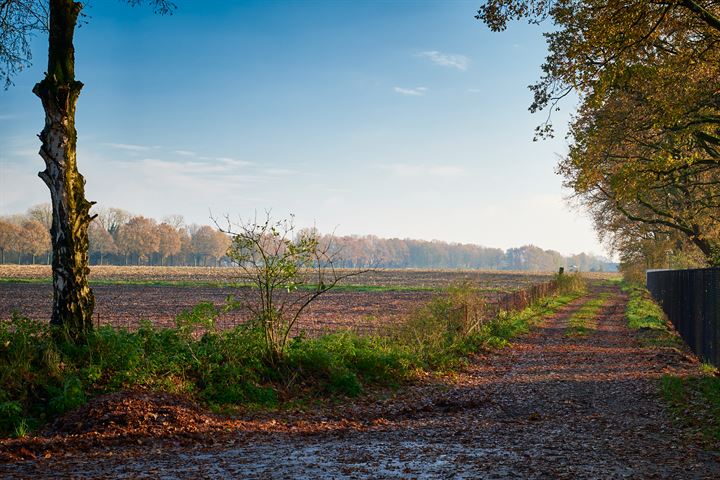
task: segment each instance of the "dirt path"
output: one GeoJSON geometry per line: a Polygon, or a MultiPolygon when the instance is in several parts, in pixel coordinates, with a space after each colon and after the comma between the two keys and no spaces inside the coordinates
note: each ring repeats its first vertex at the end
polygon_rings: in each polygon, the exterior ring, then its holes
{"type": "Polygon", "coordinates": [[[720,459],[696,446],[687,432],[671,424],[657,393],[657,380],[664,372],[687,373],[696,371],[698,365],[682,355],[641,348],[633,333],[626,328],[624,314],[626,299],[615,287],[595,287],[592,298],[606,292],[609,298],[597,317],[597,326],[585,336],[566,336],[568,319],[588,298],[579,300],[504,351],[477,358],[467,370],[440,384],[413,387],[392,400],[346,409],[307,420],[328,425],[319,433],[307,433],[314,429],[272,429],[269,421],[252,433],[241,433],[214,447],[195,448],[178,447],[138,449],[119,456],[111,451],[70,457],[0,465],[0,476],[6,478],[73,477],[152,478],[498,478],[720,478],[720,459]]]}

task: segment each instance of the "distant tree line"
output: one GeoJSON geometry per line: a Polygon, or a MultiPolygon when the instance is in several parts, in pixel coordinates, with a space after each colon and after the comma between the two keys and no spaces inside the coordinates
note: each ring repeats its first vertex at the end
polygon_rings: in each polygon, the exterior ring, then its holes
{"type": "MultiPolygon", "coordinates": [[[[391,268],[449,268],[474,269],[551,271],[561,267],[570,268],[574,267],[582,271],[613,271],[617,267],[606,259],[584,253],[566,258],[558,252],[529,245],[505,250],[468,244],[393,238],[385,239],[370,235],[362,236],[340,236],[322,235],[323,240],[339,253],[337,266],[353,268],[360,267],[391,268]]],[[[226,254],[231,241],[228,235],[209,225],[187,224],[181,215],[167,216],[160,221],[132,214],[119,208],[99,208],[89,228],[90,263],[96,265],[219,266],[231,264],[226,254]]],[[[49,231],[52,221],[52,211],[49,203],[31,207],[25,214],[0,218],[0,263],[49,263],[51,249],[49,231]]]]}
{"type": "Polygon", "coordinates": [[[361,267],[368,266],[384,268],[443,268],[468,269],[553,271],[561,267],[578,269],[582,271],[614,271],[618,267],[607,259],[583,253],[566,257],[554,250],[545,250],[533,245],[529,245],[505,250],[472,244],[468,244],[393,238],[385,239],[370,235],[334,237],[332,241],[342,253],[340,265],[346,267],[361,267]]]}
{"type": "MultiPolygon", "coordinates": [[[[208,225],[185,224],[182,216],[176,215],[166,217],[161,222],[141,216],[135,216],[124,210],[116,208],[100,209],[96,211],[96,216],[89,226],[89,241],[90,263],[97,265],[165,265],[216,266],[228,262],[226,253],[231,241],[227,235],[208,225]]],[[[30,208],[26,214],[0,218],[0,262],[5,263],[34,263],[42,256],[42,263],[49,262],[51,249],[49,231],[52,220],[52,211],[49,204],[42,204],[30,208]]]]}

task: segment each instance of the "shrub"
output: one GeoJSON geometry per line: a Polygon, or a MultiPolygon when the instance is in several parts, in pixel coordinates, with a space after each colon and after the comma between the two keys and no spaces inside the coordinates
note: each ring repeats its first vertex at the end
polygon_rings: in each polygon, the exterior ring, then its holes
{"type": "Polygon", "coordinates": [[[559,295],[580,294],[585,293],[587,289],[587,281],[580,272],[569,273],[571,274],[561,273],[556,274],[554,279],[557,284],[557,290],[559,295]]]}

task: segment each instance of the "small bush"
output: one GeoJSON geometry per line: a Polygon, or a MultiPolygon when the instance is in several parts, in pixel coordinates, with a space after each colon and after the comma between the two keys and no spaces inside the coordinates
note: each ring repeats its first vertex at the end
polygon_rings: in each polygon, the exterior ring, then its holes
{"type": "Polygon", "coordinates": [[[284,367],[295,376],[294,381],[331,393],[339,393],[350,396],[355,396],[361,393],[364,382],[384,385],[393,385],[407,376],[410,366],[414,365],[412,358],[402,349],[378,337],[373,338],[361,337],[349,332],[344,332],[324,336],[317,339],[295,341],[290,345],[284,367]]]}
{"type": "Polygon", "coordinates": [[[24,436],[22,435],[18,435],[18,429],[26,429],[26,424],[25,417],[22,405],[17,401],[8,401],[0,403],[0,432],[10,433],[11,432],[15,434],[15,436],[24,436]]]}
{"type": "Polygon", "coordinates": [[[558,290],[557,289],[559,295],[581,294],[587,292],[587,281],[580,272],[576,272],[567,274],[565,273],[555,275],[554,279],[557,284],[558,290]]]}

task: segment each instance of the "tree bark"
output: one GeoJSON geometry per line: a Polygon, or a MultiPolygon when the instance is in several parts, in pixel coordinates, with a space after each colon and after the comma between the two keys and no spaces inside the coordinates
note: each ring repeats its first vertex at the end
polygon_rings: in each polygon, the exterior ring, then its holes
{"type": "Polygon", "coordinates": [[[70,0],[50,0],[49,46],[48,69],[45,78],[34,87],[33,92],[41,99],[45,113],[45,127],[39,136],[42,142],[40,153],[47,168],[38,174],[50,190],[53,213],[51,232],[53,256],[52,261],[53,283],[53,307],[51,323],[63,326],[69,337],[74,340],[82,340],[92,328],[92,316],[94,305],[94,297],[88,283],[88,228],[91,218],[89,213],[92,203],[86,200],[84,190],[85,181],[78,171],[76,161],[76,145],[75,112],[77,100],[83,84],[75,80],[73,37],[77,19],[83,4],[70,0]]]}
{"type": "Polygon", "coordinates": [[[695,236],[690,239],[698,248],[703,254],[709,266],[714,267],[720,266],[720,248],[717,244],[706,239],[695,236]]]}

